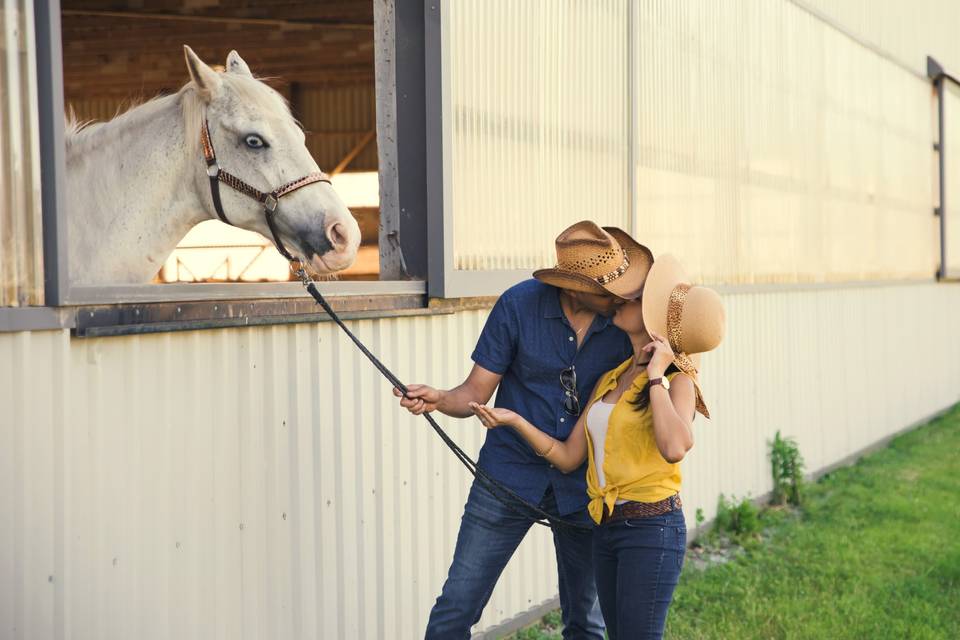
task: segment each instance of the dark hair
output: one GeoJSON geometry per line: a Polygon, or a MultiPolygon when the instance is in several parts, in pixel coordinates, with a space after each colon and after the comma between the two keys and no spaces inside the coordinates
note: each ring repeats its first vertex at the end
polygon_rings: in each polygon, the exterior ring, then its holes
{"type": "MultiPolygon", "coordinates": [[[[636,410],[640,412],[645,411],[649,406],[650,399],[649,396],[650,388],[649,379],[647,382],[631,403],[636,410]]],[[[664,376],[681,371],[673,362],[665,371],[664,376]]]]}

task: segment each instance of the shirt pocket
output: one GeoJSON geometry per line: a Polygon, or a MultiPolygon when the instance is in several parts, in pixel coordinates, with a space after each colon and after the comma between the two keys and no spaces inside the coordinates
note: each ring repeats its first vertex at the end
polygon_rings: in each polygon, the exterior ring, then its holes
{"type": "Polygon", "coordinates": [[[522,353],[517,355],[514,361],[514,368],[516,372],[524,381],[531,380],[543,381],[555,378],[559,386],[559,371],[554,372],[536,359],[522,353]]]}

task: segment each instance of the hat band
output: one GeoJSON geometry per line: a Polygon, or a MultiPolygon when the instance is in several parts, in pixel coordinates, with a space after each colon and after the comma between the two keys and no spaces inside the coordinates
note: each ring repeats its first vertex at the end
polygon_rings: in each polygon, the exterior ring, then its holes
{"type": "Polygon", "coordinates": [[[680,283],[671,291],[667,312],[667,326],[668,340],[675,355],[674,362],[679,369],[688,375],[694,380],[696,396],[696,410],[706,417],[710,416],[697,383],[698,372],[692,360],[683,349],[681,327],[683,310],[687,295],[692,285],[680,283]]]}
{"type": "Polygon", "coordinates": [[[667,311],[667,328],[669,343],[674,352],[679,354],[684,352],[682,341],[682,333],[681,329],[683,309],[689,289],[691,285],[684,283],[680,283],[674,287],[670,295],[667,311]]]}
{"type": "Polygon", "coordinates": [[[623,253],[623,261],[617,269],[607,274],[595,278],[595,281],[601,285],[605,285],[623,276],[629,268],[630,264],[626,251],[621,249],[623,253]]]}

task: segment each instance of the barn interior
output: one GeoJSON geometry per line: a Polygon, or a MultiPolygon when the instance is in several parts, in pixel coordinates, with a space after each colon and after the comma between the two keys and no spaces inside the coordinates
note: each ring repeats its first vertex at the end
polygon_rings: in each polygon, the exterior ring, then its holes
{"type": "MultiPolygon", "coordinates": [[[[320,167],[332,175],[335,187],[360,223],[363,243],[355,265],[341,275],[346,279],[377,279],[379,270],[378,243],[378,162],[375,115],[373,6],[371,0],[61,0],[65,107],[82,120],[105,121],[140,101],[177,91],[188,79],[181,45],[188,44],[208,64],[223,64],[230,49],[237,49],[253,71],[288,99],[295,116],[307,131],[307,145],[320,167]]],[[[289,268],[268,240],[257,234],[212,221],[196,226],[181,243],[157,275],[156,282],[289,280],[289,268]]]]}

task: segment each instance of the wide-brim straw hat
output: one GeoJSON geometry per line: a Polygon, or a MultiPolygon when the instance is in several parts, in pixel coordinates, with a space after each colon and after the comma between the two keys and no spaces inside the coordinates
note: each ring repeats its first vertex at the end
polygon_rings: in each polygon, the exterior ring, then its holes
{"type": "Polygon", "coordinates": [[[653,256],[649,249],[637,242],[621,229],[614,227],[601,227],[590,221],[581,221],[564,230],[556,239],[557,265],[553,268],[536,270],[532,275],[543,282],[564,289],[602,295],[611,294],[625,300],[632,300],[639,296],[653,261],[653,256]]]}
{"type": "Polygon", "coordinates": [[[657,333],[667,339],[675,355],[674,364],[693,379],[697,396],[697,410],[706,417],[710,417],[701,392],[698,378],[699,354],[713,350],[720,344],[725,333],[725,311],[719,294],[708,287],[693,285],[675,256],[665,254],[656,259],[648,274],[643,292],[642,311],[644,325],[649,333],[657,333]]]}

